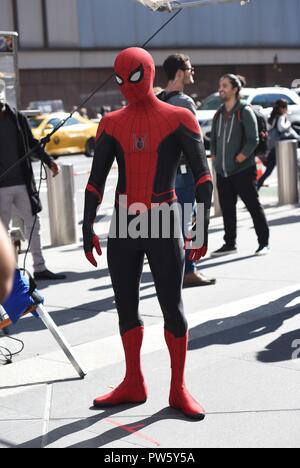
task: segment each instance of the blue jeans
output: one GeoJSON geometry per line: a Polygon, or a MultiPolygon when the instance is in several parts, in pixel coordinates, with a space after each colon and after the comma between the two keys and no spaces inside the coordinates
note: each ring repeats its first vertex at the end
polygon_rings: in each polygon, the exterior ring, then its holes
{"type": "MultiPolygon", "coordinates": [[[[181,206],[183,215],[182,218],[182,227],[184,238],[186,233],[191,231],[193,223],[193,217],[196,210],[195,187],[195,182],[194,177],[190,169],[186,174],[178,174],[176,181],[176,190],[178,201],[181,206]],[[184,205],[189,204],[189,208],[184,205]]],[[[185,270],[185,274],[192,273],[197,271],[196,263],[189,260],[190,250],[186,250],[185,270]]]]}

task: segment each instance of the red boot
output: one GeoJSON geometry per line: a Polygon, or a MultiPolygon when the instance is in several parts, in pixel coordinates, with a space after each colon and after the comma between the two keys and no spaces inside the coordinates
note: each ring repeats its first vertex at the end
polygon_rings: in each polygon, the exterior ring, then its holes
{"type": "Polygon", "coordinates": [[[168,347],[171,359],[172,377],[169,403],[171,407],[180,410],[187,416],[194,419],[201,420],[205,419],[205,411],[201,405],[195,400],[187,390],[184,377],[188,340],[188,333],[182,338],[177,338],[165,329],[165,337],[168,347]]]}
{"type": "Polygon", "coordinates": [[[140,354],[144,332],[144,327],[138,327],[129,331],[122,336],[122,340],[126,359],[126,375],[124,381],[112,392],[102,397],[97,398],[94,402],[94,407],[107,407],[131,403],[144,403],[147,399],[147,388],[145,384],[144,377],[141,368],[141,363],[140,354]]]}

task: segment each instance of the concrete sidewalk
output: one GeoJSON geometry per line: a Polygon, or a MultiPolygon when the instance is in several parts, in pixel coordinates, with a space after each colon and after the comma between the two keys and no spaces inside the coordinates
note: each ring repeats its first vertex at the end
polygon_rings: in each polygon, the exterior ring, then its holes
{"type": "MultiPolygon", "coordinates": [[[[300,443],[300,319],[300,271],[299,267],[300,249],[299,243],[300,209],[293,207],[280,208],[272,206],[266,210],[272,231],[272,253],[267,257],[260,258],[252,256],[258,244],[248,214],[242,210],[239,215],[239,255],[214,260],[207,258],[201,264],[201,269],[205,274],[217,277],[218,283],[212,287],[184,290],[185,305],[191,331],[188,361],[187,378],[191,391],[202,401],[208,412],[206,420],[201,423],[189,422],[168,407],[169,359],[163,337],[163,324],[149,268],[145,265],[141,290],[141,309],[146,325],[146,335],[143,351],[143,362],[150,393],[148,403],[137,407],[123,407],[107,411],[95,411],[90,408],[94,397],[106,392],[119,383],[123,376],[124,367],[113,294],[107,267],[105,247],[99,271],[91,269],[84,259],[81,246],[74,246],[45,250],[49,268],[68,272],[68,279],[60,284],[41,284],[41,289],[52,316],[74,348],[88,374],[84,381],[80,381],[41,323],[32,317],[24,318],[13,330],[14,336],[25,341],[25,350],[11,365],[0,368],[0,447],[120,447],[129,448],[250,447],[299,447],[300,443]]],[[[222,246],[222,219],[215,218],[211,223],[210,250],[222,246]]],[[[14,347],[6,338],[1,338],[0,345],[14,347]]],[[[99,228],[102,232],[108,227],[100,223],[99,228]]]]}

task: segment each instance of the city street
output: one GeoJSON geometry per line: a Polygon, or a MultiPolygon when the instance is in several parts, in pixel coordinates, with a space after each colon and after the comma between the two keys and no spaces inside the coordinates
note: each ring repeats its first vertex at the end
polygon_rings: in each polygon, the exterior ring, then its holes
{"type": "Polygon", "coordinates": [[[100,448],[100,463],[129,466],[161,463],[201,465],[203,448],[300,448],[300,61],[299,28],[300,0],[100,0],[0,0],[0,448],[100,448]]]}
{"type": "MultiPolygon", "coordinates": [[[[272,231],[272,253],[267,257],[254,257],[256,238],[248,215],[241,206],[239,214],[239,255],[213,260],[208,257],[201,262],[201,272],[217,278],[217,286],[184,290],[184,300],[191,331],[188,361],[187,379],[194,394],[201,399],[208,412],[207,419],[202,423],[191,423],[167,407],[168,399],[169,363],[163,336],[163,324],[149,267],[146,262],[141,287],[141,311],[146,327],[146,338],[143,350],[143,361],[151,396],[146,404],[137,408],[123,407],[113,410],[96,412],[90,408],[94,397],[106,392],[119,383],[123,374],[123,360],[113,293],[107,268],[105,241],[99,269],[93,270],[86,261],[80,244],[53,249],[46,247],[46,256],[49,267],[67,273],[67,280],[59,284],[41,283],[40,287],[51,315],[73,347],[87,373],[84,381],[77,380],[75,372],[58,349],[50,334],[38,320],[32,317],[25,318],[11,330],[14,336],[24,341],[25,349],[12,365],[1,368],[0,408],[0,447],[117,447],[130,448],[149,447],[229,447],[298,446],[300,430],[299,409],[300,358],[299,305],[300,275],[298,266],[300,209],[292,207],[276,207],[271,186],[264,198],[272,231]]],[[[60,162],[74,162],[79,222],[82,218],[83,191],[88,177],[89,160],[80,157],[62,158],[60,162]]],[[[222,240],[222,220],[214,217],[211,224],[210,249],[218,248],[222,240]]],[[[112,169],[107,186],[109,191],[103,206],[107,214],[111,213],[117,171],[112,169]]],[[[1,344],[17,350],[18,344],[1,337],[1,344]]],[[[107,220],[97,223],[97,233],[107,232],[107,220]]],[[[45,209],[43,216],[43,230],[47,230],[47,214],[45,209]]]]}

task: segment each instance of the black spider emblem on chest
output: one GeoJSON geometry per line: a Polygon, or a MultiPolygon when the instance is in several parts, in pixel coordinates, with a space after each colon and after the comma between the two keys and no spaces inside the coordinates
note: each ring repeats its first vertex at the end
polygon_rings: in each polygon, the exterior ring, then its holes
{"type": "Polygon", "coordinates": [[[134,151],[140,151],[140,152],[145,150],[147,146],[147,136],[140,136],[134,135],[134,151]]]}

